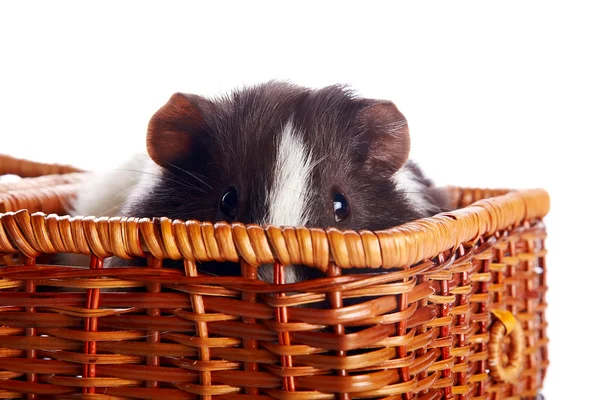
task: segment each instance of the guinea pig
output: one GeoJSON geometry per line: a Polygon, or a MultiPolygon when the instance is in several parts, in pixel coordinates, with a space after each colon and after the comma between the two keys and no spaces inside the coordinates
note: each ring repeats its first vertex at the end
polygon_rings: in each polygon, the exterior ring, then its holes
{"type": "MultiPolygon", "coordinates": [[[[74,215],[113,215],[141,217],[168,217],[173,219],[251,223],[264,225],[377,230],[389,228],[419,218],[433,215],[448,208],[448,198],[443,189],[435,187],[409,158],[410,140],[407,120],[392,102],[359,97],[345,86],[336,85],[318,89],[311,89],[287,83],[274,81],[241,89],[223,97],[211,99],[191,94],[176,93],[152,117],[148,126],[146,145],[149,158],[131,161],[124,175],[86,185],[70,213],[74,215]],[[120,210],[110,214],[102,210],[120,210]]],[[[200,265],[200,270],[214,275],[240,275],[239,265],[209,263],[200,265]]],[[[286,268],[286,282],[294,282],[311,277],[319,272],[309,268],[286,268]]],[[[273,267],[263,266],[258,271],[258,279],[273,282],[273,267]]],[[[107,266],[133,264],[113,257],[107,266]]],[[[143,259],[133,263],[144,264],[143,259]]]]}

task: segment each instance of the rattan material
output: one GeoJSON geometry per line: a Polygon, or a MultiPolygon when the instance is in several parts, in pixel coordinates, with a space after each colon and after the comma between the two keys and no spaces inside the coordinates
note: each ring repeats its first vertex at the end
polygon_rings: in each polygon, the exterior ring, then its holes
{"type": "Polygon", "coordinates": [[[47,175],[62,174],[77,172],[82,172],[80,169],[67,165],[43,163],[21,159],[6,155],[0,153],[0,174],[6,174],[17,175],[23,177],[35,177],[47,175]]]}
{"type": "Polygon", "coordinates": [[[0,183],[0,212],[17,211],[22,209],[26,209],[34,212],[43,210],[48,213],[62,213],[70,200],[74,197],[78,184],[86,177],[87,173],[72,173],[60,175],[49,175],[36,178],[26,178],[16,182],[6,183],[0,183]]]}
{"type": "Polygon", "coordinates": [[[545,311],[546,274],[543,218],[549,210],[548,194],[542,190],[507,191],[454,188],[457,210],[380,232],[265,227],[162,219],[60,217],[32,211],[52,212],[45,201],[31,200],[35,191],[28,189],[23,211],[0,213],[0,254],[5,254],[0,272],[0,398],[81,398],[190,399],[194,398],[255,399],[271,398],[290,399],[369,398],[402,399],[511,399],[535,397],[542,383],[548,363],[545,311]],[[516,347],[505,337],[507,362],[523,356],[524,366],[516,383],[504,382],[489,371],[488,342],[502,339],[493,310],[507,310],[518,319],[526,345],[522,354],[510,354],[516,347]],[[243,277],[202,276],[193,263],[213,260],[241,262],[243,277]],[[305,264],[325,271],[329,277],[285,285],[283,270],[290,264],[305,264]],[[89,269],[43,264],[42,259],[58,251],[91,255],[89,269]],[[103,259],[113,254],[124,258],[147,255],[148,267],[104,269],[103,259]],[[256,279],[257,265],[273,263],[275,281],[273,285],[256,279]],[[351,275],[351,266],[386,270],[387,274],[351,275]],[[163,259],[185,259],[183,270],[161,268],[163,259]],[[305,307],[324,300],[329,301],[327,310],[305,307]],[[345,300],[359,299],[358,305],[344,306],[345,300]],[[101,288],[121,288],[120,292],[100,292],[101,288]],[[56,293],[57,286],[77,291],[56,293]]]}

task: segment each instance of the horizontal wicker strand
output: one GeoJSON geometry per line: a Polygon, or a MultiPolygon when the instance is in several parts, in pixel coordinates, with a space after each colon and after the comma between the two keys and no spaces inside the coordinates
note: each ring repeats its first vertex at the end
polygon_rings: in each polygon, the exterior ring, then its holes
{"type": "Polygon", "coordinates": [[[0,194],[6,192],[12,192],[29,189],[50,188],[57,186],[68,184],[74,184],[83,182],[86,178],[90,176],[90,173],[80,172],[82,173],[76,173],[58,174],[48,175],[32,178],[24,178],[14,182],[4,183],[0,183],[0,194]]]}
{"type": "Polygon", "coordinates": [[[68,165],[45,163],[16,158],[8,155],[0,154],[0,175],[8,174],[21,176],[22,177],[36,177],[45,175],[64,174],[83,171],[81,169],[68,165]]]}

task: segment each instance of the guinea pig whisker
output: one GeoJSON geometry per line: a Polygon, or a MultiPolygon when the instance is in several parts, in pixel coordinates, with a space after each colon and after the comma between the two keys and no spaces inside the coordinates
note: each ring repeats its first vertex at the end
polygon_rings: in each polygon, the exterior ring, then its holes
{"type": "MultiPolygon", "coordinates": [[[[176,169],[189,175],[193,178],[209,188],[209,189],[213,190],[213,187],[208,184],[203,178],[208,180],[209,179],[203,176],[201,177],[196,174],[192,172],[182,168],[172,163],[167,162],[165,161],[166,164],[176,169]]],[[[136,156],[142,156],[147,158],[151,158],[148,154],[138,153],[133,154],[136,156]]],[[[170,173],[174,175],[172,171],[169,171],[170,173]]]]}
{"type": "Polygon", "coordinates": [[[327,158],[327,156],[323,156],[323,157],[317,160],[316,160],[310,164],[308,169],[312,171],[312,170],[327,158]]]}
{"type": "MultiPolygon", "coordinates": [[[[182,172],[187,174],[196,180],[210,189],[213,190],[213,187],[210,185],[200,177],[195,174],[192,172],[179,167],[171,163],[166,163],[170,166],[182,172]]],[[[170,170],[169,172],[173,174],[170,170]]]]}
{"type": "Polygon", "coordinates": [[[110,207],[102,211],[102,215],[110,215],[114,213],[114,212],[118,212],[120,208],[118,205],[117,205],[110,207]]]}
{"type": "Polygon", "coordinates": [[[176,179],[167,177],[163,175],[163,176],[149,172],[131,169],[115,169],[119,171],[133,172],[137,172],[137,173],[149,175],[165,179],[186,187],[192,189],[197,190],[202,193],[206,192],[200,187],[192,184],[181,179],[176,179]]]}

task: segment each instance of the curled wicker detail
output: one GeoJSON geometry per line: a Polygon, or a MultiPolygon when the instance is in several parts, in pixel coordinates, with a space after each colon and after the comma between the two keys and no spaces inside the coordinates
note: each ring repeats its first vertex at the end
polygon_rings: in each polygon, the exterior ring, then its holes
{"type": "Polygon", "coordinates": [[[520,323],[511,313],[505,313],[503,318],[495,321],[490,330],[489,351],[490,355],[489,360],[489,366],[493,377],[501,382],[513,383],[517,381],[523,369],[525,361],[525,337],[520,323]],[[508,351],[504,352],[504,343],[507,336],[509,340],[508,351]],[[506,361],[503,359],[506,353],[506,361]]]}

